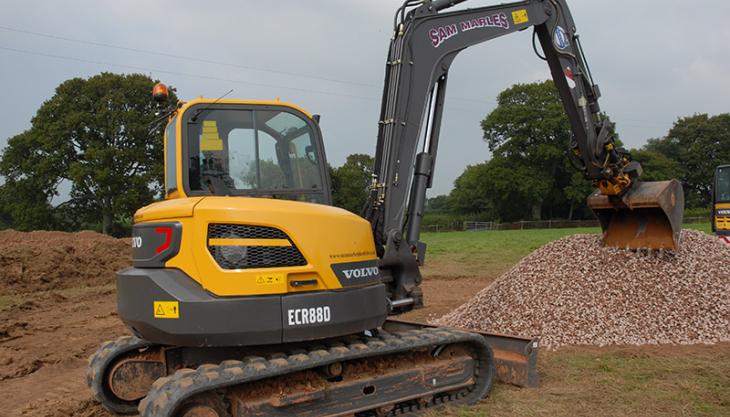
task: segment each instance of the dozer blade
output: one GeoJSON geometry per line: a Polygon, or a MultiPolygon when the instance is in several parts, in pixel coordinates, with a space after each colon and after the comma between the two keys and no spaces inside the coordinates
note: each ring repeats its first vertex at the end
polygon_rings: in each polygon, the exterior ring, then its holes
{"type": "Polygon", "coordinates": [[[683,190],[679,181],[675,180],[670,181],[638,182],[622,197],[611,197],[601,194],[599,190],[594,191],[588,198],[587,203],[597,216],[603,231],[603,242],[605,246],[633,249],[678,249],[684,209],[684,199],[683,190]]]}

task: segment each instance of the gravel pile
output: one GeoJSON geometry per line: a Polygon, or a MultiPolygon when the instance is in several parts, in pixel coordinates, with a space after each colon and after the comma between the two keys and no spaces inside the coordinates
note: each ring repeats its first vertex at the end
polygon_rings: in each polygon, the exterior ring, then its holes
{"type": "Polygon", "coordinates": [[[698,231],[684,230],[681,236],[681,246],[679,252],[655,251],[631,251],[601,247],[599,235],[573,235],[555,241],[536,250],[472,299],[452,312],[436,320],[436,324],[527,336],[540,336],[542,347],[553,348],[564,345],[659,344],[707,344],[730,341],[730,248],[713,237],[698,231]]]}

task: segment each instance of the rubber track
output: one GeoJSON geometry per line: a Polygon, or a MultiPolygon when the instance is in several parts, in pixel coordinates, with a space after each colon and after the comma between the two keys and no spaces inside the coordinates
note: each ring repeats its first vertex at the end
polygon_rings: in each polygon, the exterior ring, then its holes
{"type": "Polygon", "coordinates": [[[124,336],[112,341],[108,341],[104,343],[98,348],[96,352],[89,357],[86,378],[87,383],[97,401],[107,410],[116,414],[123,414],[127,415],[137,413],[137,405],[126,402],[120,402],[108,396],[104,387],[105,371],[110,365],[115,360],[121,355],[142,348],[151,346],[154,344],[132,336],[124,336]]]}
{"type": "MultiPolygon", "coordinates": [[[[170,376],[157,379],[148,394],[139,404],[140,417],[172,417],[177,409],[187,400],[198,394],[231,387],[254,381],[301,371],[326,365],[337,362],[395,354],[414,350],[458,343],[466,343],[474,347],[480,360],[476,365],[477,381],[467,396],[458,399],[470,405],[479,401],[490,391],[495,375],[493,356],[491,349],[482,337],[477,334],[442,328],[425,328],[391,333],[383,331],[374,337],[369,337],[328,347],[320,345],[304,352],[289,355],[282,353],[271,354],[268,359],[261,357],[248,357],[241,360],[227,360],[217,365],[207,364],[199,366],[196,370],[183,369],[170,376]]],[[[407,410],[394,410],[394,415],[407,410]]],[[[448,397],[439,401],[449,401],[448,397]]]]}

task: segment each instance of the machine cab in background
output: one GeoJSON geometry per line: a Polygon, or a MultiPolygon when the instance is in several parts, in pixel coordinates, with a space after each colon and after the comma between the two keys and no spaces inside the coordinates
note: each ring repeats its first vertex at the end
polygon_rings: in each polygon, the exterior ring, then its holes
{"type": "Polygon", "coordinates": [[[711,226],[713,231],[719,236],[730,236],[730,165],[723,165],[716,167],[713,181],[712,192],[711,226]]]}
{"type": "Polygon", "coordinates": [[[242,196],[292,200],[331,205],[330,182],[320,129],[315,118],[294,105],[277,101],[262,101],[211,100],[197,99],[184,104],[168,125],[166,132],[165,169],[165,186],[167,198],[190,196],[242,196]]]}

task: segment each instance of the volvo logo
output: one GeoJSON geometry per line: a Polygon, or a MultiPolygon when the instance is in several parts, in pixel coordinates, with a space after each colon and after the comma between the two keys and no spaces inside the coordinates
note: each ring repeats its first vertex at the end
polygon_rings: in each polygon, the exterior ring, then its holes
{"type": "Polygon", "coordinates": [[[354,269],[344,270],[342,271],[347,279],[353,279],[351,278],[358,279],[365,278],[374,277],[379,275],[379,270],[377,266],[367,267],[354,269]]]}
{"type": "Polygon", "coordinates": [[[569,45],[568,35],[564,29],[560,26],[556,26],[554,30],[553,36],[553,40],[555,45],[558,49],[562,50],[566,49],[569,45]]]}

